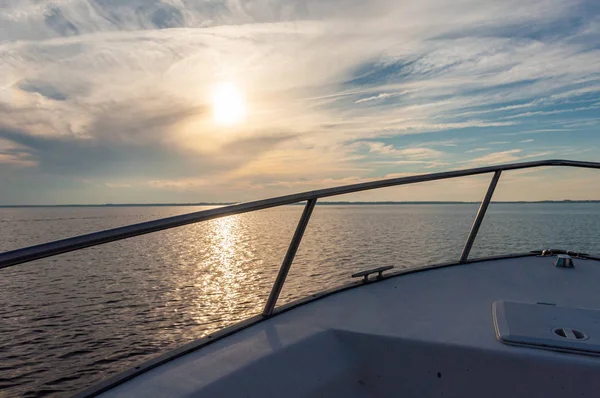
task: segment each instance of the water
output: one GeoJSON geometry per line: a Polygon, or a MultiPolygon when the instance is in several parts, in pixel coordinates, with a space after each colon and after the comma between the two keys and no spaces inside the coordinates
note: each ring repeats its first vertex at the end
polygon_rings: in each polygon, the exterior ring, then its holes
{"type": "MultiPolygon", "coordinates": [[[[63,255],[0,271],[0,397],[64,396],[184,343],[251,316],[261,311],[301,212],[302,206],[287,206],[174,229],[63,255]]],[[[348,282],[353,272],[384,265],[400,268],[457,260],[477,209],[477,204],[447,205],[317,206],[281,296],[279,304],[348,282]]],[[[478,256],[527,251],[549,247],[600,253],[600,204],[573,204],[492,204],[472,254],[478,256]]],[[[0,209],[0,251],[98,230],[203,209],[186,207],[114,207],[110,208],[28,208],[0,209]]]]}

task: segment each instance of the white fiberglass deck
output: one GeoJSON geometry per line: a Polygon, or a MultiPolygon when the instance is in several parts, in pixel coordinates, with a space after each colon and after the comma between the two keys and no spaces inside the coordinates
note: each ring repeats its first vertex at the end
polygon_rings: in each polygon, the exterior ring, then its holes
{"type": "Polygon", "coordinates": [[[478,397],[597,396],[600,391],[600,357],[564,353],[505,345],[496,339],[492,318],[492,302],[499,300],[554,303],[561,306],[600,309],[600,261],[575,259],[575,269],[554,268],[552,257],[521,257],[434,269],[391,278],[325,297],[264,321],[145,373],[101,395],[105,397],[384,397],[478,397]]]}

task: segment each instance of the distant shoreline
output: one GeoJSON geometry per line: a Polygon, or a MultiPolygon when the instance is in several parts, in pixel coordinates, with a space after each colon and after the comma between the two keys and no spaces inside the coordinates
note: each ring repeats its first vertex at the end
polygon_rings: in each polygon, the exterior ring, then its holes
{"type": "MultiPolygon", "coordinates": [[[[71,208],[106,207],[181,207],[204,206],[223,206],[236,204],[236,202],[220,202],[216,203],[206,202],[199,202],[197,203],[151,203],[145,204],[141,203],[125,204],[75,204],[37,205],[0,205],[0,208],[71,208]]],[[[477,204],[481,202],[473,201],[384,201],[362,202],[329,201],[327,202],[317,202],[317,205],[412,205],[441,205],[464,204],[477,204]]],[[[600,203],[600,200],[545,200],[543,201],[492,201],[492,203],[501,204],[565,204],[600,203]]]]}

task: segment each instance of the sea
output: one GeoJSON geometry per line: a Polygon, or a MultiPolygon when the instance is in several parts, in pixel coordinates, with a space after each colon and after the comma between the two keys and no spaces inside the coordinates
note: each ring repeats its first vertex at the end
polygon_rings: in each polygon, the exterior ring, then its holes
{"type": "MultiPolygon", "coordinates": [[[[169,350],[261,312],[303,208],[292,205],[199,223],[116,242],[0,270],[0,397],[60,397],[67,396],[169,350]]],[[[351,273],[387,265],[400,269],[457,261],[477,212],[478,204],[457,204],[317,205],[283,289],[278,305],[330,288],[352,282],[351,273]]],[[[471,256],[479,257],[552,248],[559,248],[594,254],[600,254],[600,203],[568,203],[492,203],[477,238],[471,256]]],[[[81,234],[211,208],[188,206],[100,206],[96,207],[56,207],[0,208],[0,252],[81,234]]]]}

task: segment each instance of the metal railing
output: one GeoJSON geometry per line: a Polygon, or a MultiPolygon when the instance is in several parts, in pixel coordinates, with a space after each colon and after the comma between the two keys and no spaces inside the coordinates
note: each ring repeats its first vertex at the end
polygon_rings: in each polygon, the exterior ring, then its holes
{"type": "Polygon", "coordinates": [[[306,201],[307,202],[280,269],[262,314],[267,317],[272,315],[277,301],[317,200],[321,198],[387,187],[492,173],[494,173],[488,189],[481,203],[476,217],[461,255],[459,262],[466,263],[502,172],[506,171],[551,166],[563,166],[596,169],[600,169],[600,163],[563,160],[543,160],[484,167],[381,180],[312,191],[238,204],[176,216],[126,226],[55,241],[6,252],[0,254],[0,269],[68,252],[180,226],[243,213],[306,201]]]}

